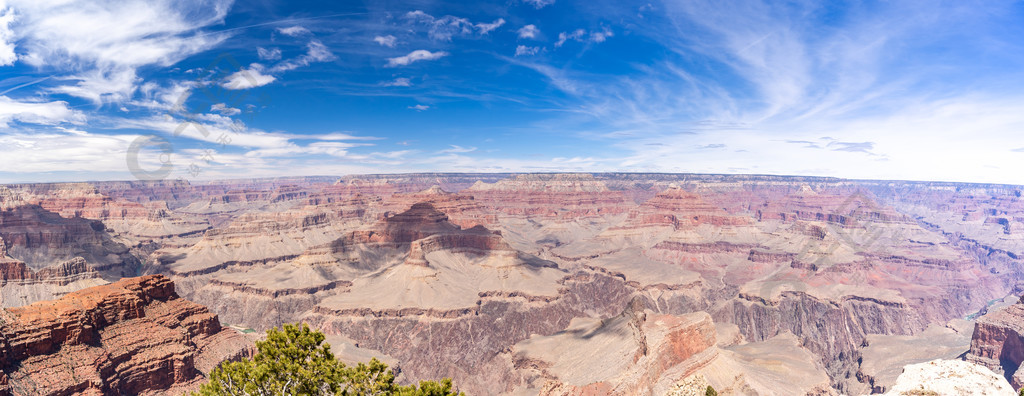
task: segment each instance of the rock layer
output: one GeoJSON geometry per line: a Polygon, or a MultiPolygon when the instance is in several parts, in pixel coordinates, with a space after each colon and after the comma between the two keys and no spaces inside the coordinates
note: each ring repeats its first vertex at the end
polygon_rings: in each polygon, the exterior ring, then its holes
{"type": "Polygon", "coordinates": [[[997,311],[984,315],[977,320],[971,342],[971,347],[966,357],[968,361],[982,365],[1004,375],[1011,383],[1016,390],[1024,386],[1024,370],[1020,369],[1024,361],[1024,298],[1017,303],[997,311]]]}
{"type": "Polygon", "coordinates": [[[0,378],[0,393],[20,395],[118,394],[163,393],[181,392],[193,386],[221,361],[237,357],[247,352],[249,343],[233,330],[221,328],[216,316],[203,307],[179,298],[174,291],[174,285],[165,277],[155,275],[136,278],[127,278],[114,283],[73,292],[58,300],[41,302],[0,312],[0,378]]]}

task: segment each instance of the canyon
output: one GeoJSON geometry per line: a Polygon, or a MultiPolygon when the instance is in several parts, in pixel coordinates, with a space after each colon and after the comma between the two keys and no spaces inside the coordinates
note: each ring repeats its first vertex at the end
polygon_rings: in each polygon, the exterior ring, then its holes
{"type": "Polygon", "coordinates": [[[606,173],[602,174],[418,174],[210,181],[108,182],[0,185],[0,305],[4,306],[0,363],[19,368],[0,377],[0,392],[61,394],[57,388],[101,393],[113,386],[145,393],[191,388],[218,362],[243,355],[251,341],[231,328],[262,330],[302,321],[325,333],[339,357],[349,362],[378,357],[396,369],[402,382],[448,377],[469,394],[663,394],[689,383],[707,383],[723,394],[866,394],[892,391],[905,367],[961,356],[1002,376],[1016,389],[1024,385],[1024,304],[1015,304],[1024,289],[1024,186],[957,183],[876,181],[792,176],[606,173]],[[89,365],[56,369],[52,380],[41,380],[40,368],[53,366],[62,353],[90,356],[89,365]],[[129,329],[152,329],[159,339],[134,340],[129,329]],[[78,312],[93,312],[87,329],[70,322],[78,312]],[[133,359],[119,354],[123,344],[146,352],[133,359]],[[173,376],[157,379],[151,372],[155,366],[172,368],[173,376]]]}

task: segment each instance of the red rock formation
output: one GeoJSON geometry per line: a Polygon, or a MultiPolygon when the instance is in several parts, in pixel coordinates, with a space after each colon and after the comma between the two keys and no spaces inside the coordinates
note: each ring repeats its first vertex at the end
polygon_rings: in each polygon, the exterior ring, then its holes
{"type": "Polygon", "coordinates": [[[613,191],[591,175],[569,174],[556,174],[554,175],[521,175],[492,184],[479,182],[462,192],[472,196],[483,205],[508,215],[527,217],[536,217],[557,220],[572,220],[589,217],[611,215],[625,213],[634,203],[620,191],[613,191]]]}
{"type": "Polygon", "coordinates": [[[72,218],[64,218],[37,205],[25,205],[0,211],[0,237],[4,241],[7,255],[24,263],[31,269],[39,269],[68,261],[79,257],[85,259],[94,269],[120,275],[135,272],[135,267],[140,262],[130,251],[129,247],[117,241],[107,232],[102,222],[78,217],[72,218]]]}
{"type": "Polygon", "coordinates": [[[417,203],[408,210],[404,212],[387,217],[377,226],[369,230],[357,231],[352,234],[353,243],[385,243],[398,244],[409,243],[435,234],[456,232],[460,228],[449,222],[447,215],[438,211],[430,203],[417,203]]]}
{"type": "Polygon", "coordinates": [[[671,226],[675,229],[690,228],[705,224],[716,226],[745,225],[752,223],[749,218],[731,215],[724,210],[705,201],[700,196],[677,187],[673,187],[661,192],[645,202],[638,208],[630,211],[629,217],[623,228],[635,228],[649,226],[671,226]]]}
{"type": "Polygon", "coordinates": [[[1020,369],[1024,361],[1024,297],[1018,303],[997,311],[984,315],[977,320],[971,342],[971,347],[966,357],[968,361],[988,367],[997,373],[1003,374],[1017,390],[1024,386],[1024,370],[1020,369]]]}
{"type": "Polygon", "coordinates": [[[759,221],[770,220],[779,220],[787,222],[792,222],[797,220],[812,221],[823,221],[846,227],[853,227],[860,226],[864,221],[873,222],[892,223],[897,222],[906,223],[911,222],[908,216],[899,213],[891,208],[877,204],[867,193],[857,192],[849,194],[842,194],[816,193],[808,187],[779,200],[768,201],[756,211],[756,216],[759,221]]]}
{"type": "Polygon", "coordinates": [[[498,223],[498,216],[479,204],[472,195],[446,192],[436,185],[426,190],[417,193],[407,194],[395,194],[389,201],[389,206],[399,207],[403,210],[416,203],[430,203],[434,208],[448,216],[450,222],[466,229],[479,225],[493,229],[498,223]]]}
{"type": "Polygon", "coordinates": [[[100,278],[99,274],[80,257],[72,259],[34,272],[22,262],[16,260],[0,261],[0,287],[9,283],[45,283],[59,285],[65,285],[77,280],[91,278],[100,278]]]}
{"type": "Polygon", "coordinates": [[[236,331],[221,328],[216,316],[203,307],[179,298],[170,280],[158,275],[135,278],[126,278],[114,283],[73,292],[58,300],[41,302],[0,312],[0,366],[7,378],[0,378],[0,393],[21,395],[124,394],[183,391],[203,380],[203,372],[208,372],[223,360],[240,356],[248,351],[248,342],[236,331]]]}

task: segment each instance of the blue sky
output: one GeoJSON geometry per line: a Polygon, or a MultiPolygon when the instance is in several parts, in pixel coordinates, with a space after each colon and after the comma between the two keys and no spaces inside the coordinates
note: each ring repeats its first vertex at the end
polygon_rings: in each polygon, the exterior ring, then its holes
{"type": "Polygon", "coordinates": [[[0,182],[158,178],[199,180],[237,177],[411,172],[600,171],[790,174],[862,178],[1024,183],[1024,2],[891,2],[621,1],[520,0],[465,2],[309,2],[0,0],[0,182]]]}

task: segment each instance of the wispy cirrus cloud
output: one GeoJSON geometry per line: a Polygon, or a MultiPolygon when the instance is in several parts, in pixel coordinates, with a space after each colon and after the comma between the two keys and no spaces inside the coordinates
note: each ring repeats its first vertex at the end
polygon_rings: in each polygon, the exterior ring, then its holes
{"type": "Polygon", "coordinates": [[[61,79],[72,83],[52,88],[53,92],[85,98],[96,103],[128,101],[140,80],[135,73],[137,68],[149,65],[169,66],[191,55],[210,48],[226,39],[228,35],[203,33],[201,29],[223,22],[232,0],[190,1],[97,1],[73,0],[58,2],[26,0],[12,0],[0,19],[7,28],[0,36],[2,60],[10,62],[10,49],[17,43],[17,60],[36,67],[49,67],[62,74],[61,79]]]}
{"type": "Polygon", "coordinates": [[[540,51],[540,47],[533,47],[522,45],[518,45],[515,52],[515,56],[536,55],[540,51]]]}
{"type": "MultiPolygon", "coordinates": [[[[570,109],[578,120],[594,120],[606,126],[594,131],[584,128],[580,136],[594,138],[633,153],[617,163],[619,168],[639,170],[782,173],[875,178],[909,178],[940,180],[1007,180],[1011,152],[993,153],[983,147],[1022,141],[1013,125],[1024,125],[1024,113],[1020,112],[1021,95],[1004,90],[1005,80],[1021,81],[1019,73],[1004,68],[988,69],[968,60],[985,53],[1008,62],[1020,62],[1020,43],[1010,41],[998,26],[1007,26],[1013,7],[1003,3],[983,10],[949,4],[915,15],[910,4],[887,3],[878,8],[851,4],[835,10],[841,18],[822,21],[822,6],[816,4],[696,1],[665,4],[664,20],[645,12],[635,18],[638,33],[671,51],[665,57],[642,62],[637,73],[611,74],[544,64],[541,60],[515,58],[514,63],[532,69],[569,97],[563,108],[570,109]],[[702,148],[721,143],[743,156],[724,156],[702,148]],[[942,158],[974,158],[965,162],[942,158]]],[[[608,39],[603,30],[581,29],[560,33],[556,48],[573,41],[588,42],[608,39]]],[[[568,116],[558,128],[580,128],[568,116]]],[[[607,12],[628,15],[625,9],[607,12]]]]}
{"type": "Polygon", "coordinates": [[[523,3],[531,5],[537,9],[540,9],[553,4],[555,3],[555,0],[522,0],[523,3]]]}
{"type": "Polygon", "coordinates": [[[408,87],[412,86],[411,80],[408,78],[401,77],[403,78],[397,78],[393,80],[384,82],[380,85],[387,87],[408,87]]]}
{"type": "Polygon", "coordinates": [[[216,112],[222,115],[227,116],[232,116],[237,115],[242,113],[241,109],[235,108],[228,106],[224,103],[216,103],[211,106],[210,111],[212,112],[216,112]]]}
{"type": "Polygon", "coordinates": [[[501,18],[489,23],[474,23],[465,18],[457,17],[449,15],[437,18],[420,10],[415,10],[405,14],[404,18],[416,24],[426,27],[429,37],[435,40],[442,41],[449,41],[456,36],[466,36],[475,32],[481,35],[485,35],[505,24],[505,20],[501,18]]]}
{"type": "Polygon", "coordinates": [[[415,50],[406,55],[398,57],[388,58],[387,66],[390,67],[406,66],[415,62],[436,60],[449,55],[449,52],[442,51],[432,52],[428,50],[415,50]]]}
{"type": "Polygon", "coordinates": [[[554,44],[556,48],[564,45],[567,41],[572,40],[587,43],[600,43],[604,42],[609,38],[614,36],[614,34],[609,28],[603,28],[598,31],[593,31],[588,34],[585,29],[577,29],[571,32],[563,32],[559,34],[559,37],[555,44],[554,44]]]}
{"type": "Polygon", "coordinates": [[[300,26],[292,26],[288,27],[284,27],[276,29],[280,33],[288,36],[295,37],[311,34],[310,30],[304,27],[300,26]]]}
{"type": "Polygon", "coordinates": [[[18,101],[5,96],[0,96],[0,127],[7,127],[12,122],[48,125],[54,125],[64,123],[80,124],[86,121],[85,115],[79,111],[74,110],[68,107],[68,103],[61,101],[18,101]]]}
{"type": "Polygon", "coordinates": [[[276,73],[293,70],[300,67],[304,67],[313,63],[324,62],[328,62],[336,59],[336,56],[323,43],[318,40],[311,40],[307,45],[307,53],[294,59],[283,61],[274,66],[269,69],[271,73],[276,73]]]}
{"type": "Polygon", "coordinates": [[[274,48],[266,49],[262,47],[258,47],[257,52],[259,59],[267,61],[272,61],[281,59],[282,53],[279,48],[274,48]]]}
{"type": "Polygon", "coordinates": [[[320,40],[313,39],[307,43],[307,52],[295,58],[281,61],[269,68],[259,63],[253,63],[247,68],[231,74],[220,84],[224,89],[234,90],[251,89],[269,84],[277,80],[276,75],[315,63],[335,61],[336,57],[320,40]]]}
{"type": "Polygon", "coordinates": [[[465,147],[458,145],[450,145],[450,148],[441,150],[437,152],[438,154],[459,153],[467,153],[477,151],[477,147],[465,147]]]}

